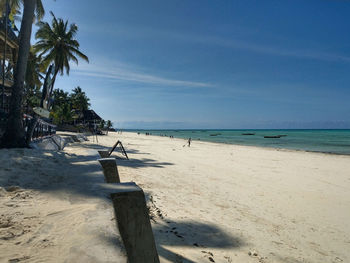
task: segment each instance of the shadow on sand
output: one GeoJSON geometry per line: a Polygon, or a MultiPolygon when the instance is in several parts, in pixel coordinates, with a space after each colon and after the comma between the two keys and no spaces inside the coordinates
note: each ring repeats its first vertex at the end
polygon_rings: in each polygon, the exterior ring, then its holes
{"type": "Polygon", "coordinates": [[[160,225],[156,223],[153,227],[153,231],[155,235],[159,255],[167,259],[172,262],[188,262],[190,263],[195,262],[184,256],[171,251],[171,247],[182,247],[195,248],[200,251],[203,257],[203,262],[205,257],[210,263],[211,259],[215,261],[215,255],[209,250],[212,248],[231,249],[240,247],[244,245],[244,243],[242,239],[229,235],[217,226],[213,224],[204,223],[189,221],[183,221],[179,222],[173,222],[160,225]]]}
{"type": "MultiPolygon", "coordinates": [[[[25,149],[2,150],[8,157],[8,162],[0,163],[0,171],[6,171],[0,175],[0,186],[5,187],[15,185],[25,189],[30,189],[44,192],[57,191],[62,191],[64,198],[68,200],[72,203],[83,202],[88,198],[98,198],[109,199],[108,191],[104,187],[105,183],[101,168],[97,160],[99,157],[97,153],[97,149],[106,149],[95,145],[80,144],[76,147],[83,147],[87,149],[83,155],[77,155],[65,152],[45,151],[25,149]],[[60,172],[56,173],[59,166],[60,172]],[[17,167],[13,170],[11,167],[17,167]]],[[[153,228],[159,255],[167,259],[172,262],[195,262],[172,251],[169,247],[197,247],[209,263],[214,257],[209,250],[211,248],[236,248],[245,244],[241,239],[229,235],[218,227],[212,224],[205,224],[198,222],[185,221],[179,222],[169,221],[163,218],[155,218],[153,228]]],[[[153,167],[162,168],[166,166],[173,165],[173,163],[161,162],[147,158],[126,160],[119,154],[117,155],[121,157],[117,160],[119,166],[136,168],[145,167],[153,167]]],[[[106,236],[106,241],[111,242],[117,245],[121,243],[118,237],[106,236]]],[[[135,154],[140,153],[136,150],[128,149],[128,152],[135,154]]],[[[146,200],[150,200],[149,194],[145,192],[146,200]]]]}

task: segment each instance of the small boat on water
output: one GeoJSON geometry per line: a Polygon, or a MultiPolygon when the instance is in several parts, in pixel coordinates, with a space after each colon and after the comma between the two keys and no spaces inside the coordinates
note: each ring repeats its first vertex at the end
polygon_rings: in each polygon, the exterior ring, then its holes
{"type": "Polygon", "coordinates": [[[255,133],[242,133],[242,135],[255,135],[255,133]]]}
{"type": "Polygon", "coordinates": [[[220,133],[216,133],[214,134],[210,134],[210,136],[217,136],[222,134],[220,133]]]}
{"type": "Polygon", "coordinates": [[[281,136],[279,135],[275,135],[277,136],[264,136],[264,138],[281,138],[281,136]]]}

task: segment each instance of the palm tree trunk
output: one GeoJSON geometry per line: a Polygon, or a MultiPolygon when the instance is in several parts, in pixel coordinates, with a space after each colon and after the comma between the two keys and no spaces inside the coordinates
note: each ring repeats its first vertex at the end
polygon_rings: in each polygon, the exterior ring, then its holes
{"type": "Polygon", "coordinates": [[[58,74],[58,71],[55,67],[54,69],[55,71],[53,76],[51,80],[51,85],[48,87],[46,83],[47,81],[46,77],[47,78],[49,78],[51,74],[52,68],[51,70],[52,65],[50,65],[45,78],[42,95],[40,106],[41,107],[49,110],[50,100],[53,90],[57,74],[58,74]],[[44,103],[46,103],[45,107],[44,107],[44,103]]]}
{"type": "Polygon", "coordinates": [[[32,139],[34,131],[37,125],[39,118],[35,115],[33,119],[30,122],[28,126],[28,129],[26,135],[26,145],[29,145],[32,139]]]}
{"type": "Polygon", "coordinates": [[[36,0],[23,0],[24,5],[23,14],[19,38],[19,47],[18,58],[15,71],[14,78],[14,83],[12,90],[9,116],[6,129],[1,142],[1,146],[7,148],[26,147],[25,132],[23,124],[23,120],[22,103],[23,97],[24,81],[30,47],[30,41],[35,8],[36,0]]]}
{"type": "Polygon", "coordinates": [[[59,71],[58,68],[57,69],[55,64],[55,70],[52,80],[52,87],[50,91],[49,97],[53,96],[52,95],[52,93],[53,91],[56,78],[59,71]]]}

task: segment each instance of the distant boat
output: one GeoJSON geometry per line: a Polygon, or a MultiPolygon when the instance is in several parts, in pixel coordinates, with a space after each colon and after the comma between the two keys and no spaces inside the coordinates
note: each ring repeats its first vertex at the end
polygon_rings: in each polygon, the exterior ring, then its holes
{"type": "Polygon", "coordinates": [[[216,133],[214,134],[210,134],[210,136],[217,136],[222,134],[220,133],[216,133]]]}
{"type": "Polygon", "coordinates": [[[255,135],[255,133],[242,133],[242,135],[255,135]]]}
{"type": "Polygon", "coordinates": [[[264,136],[264,138],[281,138],[281,135],[277,135],[275,136],[264,136]]]}

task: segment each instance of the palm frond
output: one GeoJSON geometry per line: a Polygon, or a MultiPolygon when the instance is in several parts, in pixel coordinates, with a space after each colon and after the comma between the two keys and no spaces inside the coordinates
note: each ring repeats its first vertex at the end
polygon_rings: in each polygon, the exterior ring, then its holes
{"type": "Polygon", "coordinates": [[[36,0],[35,15],[37,20],[39,21],[44,17],[45,13],[45,11],[41,0],[36,0]]]}
{"type": "Polygon", "coordinates": [[[68,21],[58,18],[51,12],[52,17],[51,24],[44,22],[37,23],[39,28],[35,36],[38,41],[34,47],[35,52],[42,58],[42,64],[46,66],[52,63],[54,63],[57,73],[64,74],[64,72],[68,75],[70,71],[70,60],[78,64],[79,59],[89,62],[88,57],[79,50],[80,43],[75,38],[78,31],[77,25],[73,24],[68,25],[68,21]]]}
{"type": "MultiPolygon", "coordinates": [[[[36,0],[35,13],[36,20],[39,21],[44,17],[45,13],[45,11],[41,0],[36,0]]],[[[21,8],[21,6],[25,0],[9,0],[9,4],[11,12],[14,14],[18,14],[21,8]]],[[[6,0],[0,0],[0,13],[3,14],[6,8],[6,0]]]]}

